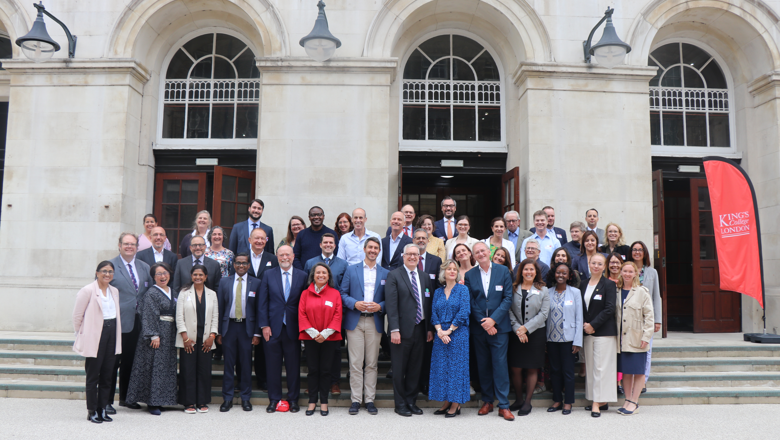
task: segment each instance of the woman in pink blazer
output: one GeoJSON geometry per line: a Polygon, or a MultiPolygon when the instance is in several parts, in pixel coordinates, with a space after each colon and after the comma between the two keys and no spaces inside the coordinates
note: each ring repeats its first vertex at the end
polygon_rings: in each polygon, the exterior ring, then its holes
{"type": "Polygon", "coordinates": [[[112,375],[117,355],[121,354],[121,325],[119,312],[119,294],[116,288],[109,285],[114,275],[114,265],[109,261],[103,261],[96,268],[96,280],[83,288],[78,292],[73,313],[73,323],[76,334],[73,350],[86,358],[85,364],[86,376],[86,395],[88,414],[88,420],[94,423],[111,422],[112,420],[106,413],[106,408],[114,392],[112,375]]]}

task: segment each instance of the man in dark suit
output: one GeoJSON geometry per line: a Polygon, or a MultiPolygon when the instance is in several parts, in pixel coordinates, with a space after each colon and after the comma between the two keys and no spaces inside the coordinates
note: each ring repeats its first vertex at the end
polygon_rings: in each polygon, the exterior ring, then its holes
{"type": "Polygon", "coordinates": [[[295,240],[294,251],[295,259],[293,264],[295,268],[302,269],[308,271],[305,267],[306,263],[313,258],[317,257],[320,253],[321,248],[320,243],[324,234],[330,234],[334,237],[335,243],[334,249],[338,248],[338,242],[335,231],[324,225],[324,210],[318,206],[313,206],[309,211],[308,216],[311,224],[310,227],[304,229],[299,232],[295,240]]]}
{"type": "Polygon", "coordinates": [[[458,235],[456,228],[456,221],[454,217],[454,214],[456,210],[456,201],[450,197],[445,197],[441,203],[441,210],[444,217],[435,223],[435,227],[433,235],[446,241],[447,240],[458,235]]]}
{"type": "MultiPolygon", "coordinates": [[[[554,226],[555,222],[555,211],[553,207],[549,206],[546,206],[542,209],[547,216],[547,229],[560,243],[562,247],[568,242],[566,231],[563,229],[554,226]]],[[[530,228],[530,232],[535,233],[536,231],[536,227],[530,228]]]]}
{"type": "Polygon", "coordinates": [[[202,236],[196,236],[191,238],[190,247],[191,255],[178,260],[176,265],[173,283],[172,287],[175,292],[179,292],[181,288],[191,282],[191,268],[197,264],[203,264],[208,272],[205,286],[216,292],[222,277],[219,263],[212,259],[204,256],[206,247],[205,240],[202,236]]]}
{"type": "Polygon", "coordinates": [[[490,261],[490,250],[485,243],[479,242],[473,245],[473,253],[478,264],[465,274],[465,286],[469,288],[471,299],[471,310],[470,331],[477,359],[479,379],[484,403],[477,415],[485,415],[493,411],[494,397],[499,399],[499,415],[506,420],[514,420],[514,416],[509,409],[508,393],[509,389],[509,379],[507,365],[507,353],[509,337],[512,329],[508,314],[512,300],[512,284],[510,272],[505,266],[495,264],[490,261]]]}
{"type": "MultiPolygon", "coordinates": [[[[413,238],[413,234],[416,229],[413,224],[416,217],[413,205],[406,205],[402,207],[401,211],[404,216],[404,224],[402,229],[402,233],[410,238],[413,238]]],[[[386,236],[390,235],[392,230],[392,226],[387,228],[386,236]]]]}
{"type": "Polygon", "coordinates": [[[153,228],[151,231],[151,237],[152,247],[143,250],[137,253],[137,258],[151,266],[158,262],[166,262],[174,271],[177,265],[178,259],[176,254],[164,248],[164,244],[166,240],[166,233],[163,228],[158,226],[153,228]]]}
{"type": "Polygon", "coordinates": [[[420,415],[424,412],[415,404],[419,389],[419,378],[422,367],[424,344],[433,340],[433,328],[430,323],[432,293],[430,279],[418,271],[419,250],[415,244],[407,244],[403,251],[403,265],[388,274],[385,290],[385,308],[387,313],[391,344],[391,364],[394,372],[393,381],[395,412],[402,416],[420,415]]]}
{"type": "Polygon", "coordinates": [[[260,287],[260,280],[247,275],[249,264],[249,256],[243,253],[236,256],[234,262],[235,275],[221,280],[218,291],[219,314],[220,312],[218,343],[222,344],[224,360],[224,371],[222,392],[224,401],[220,408],[220,412],[226,412],[230,410],[233,404],[236,360],[240,366],[239,385],[241,392],[242,408],[246,411],[251,411],[251,359],[252,345],[259,344],[260,335],[255,333],[257,329],[256,314],[257,293],[260,287]]]}
{"type": "MultiPolygon", "coordinates": [[[[442,262],[438,256],[426,252],[429,238],[427,231],[419,229],[414,232],[414,243],[418,248],[420,252],[420,259],[418,265],[418,269],[422,269],[422,273],[426,274],[430,281],[432,295],[440,287],[439,274],[442,262]]],[[[425,343],[422,370],[420,376],[420,389],[423,394],[428,394],[433,341],[425,343]]]]}
{"type": "MultiPolygon", "coordinates": [[[[247,241],[250,247],[250,265],[248,274],[262,281],[264,275],[267,270],[278,267],[278,260],[275,255],[265,250],[267,245],[267,236],[265,230],[261,228],[256,228],[251,232],[247,241]]],[[[254,359],[253,364],[258,387],[260,390],[267,390],[267,374],[264,341],[261,337],[260,343],[254,347],[254,359]]]]}
{"type": "Polygon", "coordinates": [[[303,271],[292,267],[294,256],[293,249],[289,246],[281,246],[277,252],[280,267],[266,271],[261,283],[258,306],[258,323],[265,341],[265,353],[267,361],[267,374],[269,402],[267,413],[273,413],[282,397],[282,365],[284,365],[287,376],[287,399],[291,412],[299,412],[298,400],[300,389],[300,348],[298,318],[298,307],[301,293],[307,286],[308,277],[303,271]]]}
{"type": "MultiPolygon", "coordinates": [[[[114,266],[115,275],[110,284],[119,290],[119,299],[122,339],[122,354],[116,357],[117,361],[114,367],[112,385],[116,388],[117,378],[117,371],[121,370],[119,377],[119,405],[133,409],[141,409],[140,405],[135,402],[125,402],[137,343],[141,330],[140,308],[146,290],[154,284],[150,274],[150,266],[136,257],[138,239],[134,234],[125,232],[120,235],[119,242],[119,249],[120,255],[110,260],[114,266]]],[[[109,405],[105,408],[108,414],[115,414],[116,412],[112,405],[115,393],[111,393],[109,405]]]]}
{"type": "Polygon", "coordinates": [[[408,244],[414,243],[411,238],[403,234],[404,216],[400,211],[392,214],[390,221],[391,225],[391,233],[382,239],[382,259],[381,266],[390,271],[402,265],[402,258],[403,248],[408,244]]]}
{"type": "Polygon", "coordinates": [[[236,255],[239,253],[248,253],[250,249],[248,240],[251,232],[255,229],[259,228],[265,231],[267,239],[265,250],[274,255],[274,242],[273,229],[260,221],[262,215],[264,210],[264,202],[259,199],[254,199],[248,209],[248,220],[235,224],[231,230],[229,244],[228,248],[236,255]]]}

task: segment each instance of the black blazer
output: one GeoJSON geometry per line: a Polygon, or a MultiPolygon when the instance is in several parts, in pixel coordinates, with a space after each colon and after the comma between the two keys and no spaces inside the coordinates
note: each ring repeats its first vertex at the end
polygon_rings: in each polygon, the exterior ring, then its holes
{"type": "Polygon", "coordinates": [[[442,262],[438,256],[425,252],[425,259],[423,267],[432,285],[431,290],[433,292],[441,286],[439,282],[439,274],[442,262]],[[433,278],[430,278],[432,274],[433,278]]]}
{"type": "MultiPolygon", "coordinates": [[[[178,260],[175,270],[172,288],[177,293],[185,286],[191,282],[191,272],[193,264],[193,255],[178,260]]],[[[221,268],[218,262],[208,257],[202,256],[202,261],[208,273],[205,285],[210,289],[216,292],[218,290],[220,281],[222,277],[221,272],[221,268]]]]}
{"type": "Polygon", "coordinates": [[[286,313],[286,325],[289,338],[297,342],[299,336],[298,313],[299,302],[302,291],[307,288],[308,275],[302,270],[293,268],[290,283],[291,288],[288,299],[284,300],[284,288],[281,270],[277,267],[268,272],[261,282],[257,303],[257,318],[258,334],[262,334],[262,327],[270,327],[274,339],[281,336],[283,321],[286,313]]]}
{"type": "MultiPolygon", "coordinates": [[[[622,245],[617,247],[612,251],[617,253],[622,256],[624,261],[631,261],[631,253],[629,245],[622,245]]],[[[607,245],[606,244],[599,247],[598,251],[607,255],[610,253],[607,245]]]]}
{"type": "MultiPolygon", "coordinates": [[[[385,287],[385,309],[388,319],[388,325],[387,329],[388,335],[393,330],[399,330],[402,338],[410,338],[414,330],[417,313],[417,304],[411,282],[405,266],[401,266],[388,274],[385,287]]],[[[422,296],[424,322],[428,331],[432,331],[432,326],[430,322],[433,291],[429,277],[418,273],[420,281],[419,291],[422,296]]]]}
{"type": "Polygon", "coordinates": [[[590,300],[590,305],[586,306],[584,297],[587,289],[590,278],[585,278],[581,281],[580,288],[583,298],[582,304],[583,310],[583,323],[589,323],[594,328],[595,333],[591,335],[584,333],[583,336],[617,336],[618,332],[615,317],[615,312],[617,292],[616,283],[603,276],[599,281],[594,290],[590,300]]]}
{"type": "Polygon", "coordinates": [[[264,251],[262,255],[261,261],[257,273],[255,273],[254,266],[252,265],[251,254],[250,255],[250,267],[248,273],[251,276],[262,280],[264,272],[269,269],[279,266],[278,259],[274,254],[264,251]]]}
{"type": "Polygon", "coordinates": [[[393,256],[390,255],[390,236],[387,236],[381,239],[382,247],[382,255],[381,266],[390,271],[391,271],[403,265],[403,258],[402,260],[403,249],[407,244],[411,244],[413,243],[412,239],[401,233],[401,238],[393,256]]]}
{"type": "MultiPolygon", "coordinates": [[[[236,280],[236,275],[220,279],[219,289],[217,293],[218,298],[219,326],[219,334],[224,335],[228,328],[230,323],[230,310],[233,303],[233,286],[236,280]]],[[[246,296],[246,303],[245,307],[246,313],[246,330],[249,337],[253,337],[257,328],[257,298],[260,287],[260,281],[253,277],[247,275],[246,296]]]]}
{"type": "MultiPolygon", "coordinates": [[[[154,256],[154,251],[152,247],[140,251],[136,254],[136,258],[147,263],[150,267],[156,263],[154,256]]],[[[172,268],[170,269],[175,270],[178,262],[178,258],[176,254],[166,249],[163,249],[163,262],[167,263],[172,268]]]]}

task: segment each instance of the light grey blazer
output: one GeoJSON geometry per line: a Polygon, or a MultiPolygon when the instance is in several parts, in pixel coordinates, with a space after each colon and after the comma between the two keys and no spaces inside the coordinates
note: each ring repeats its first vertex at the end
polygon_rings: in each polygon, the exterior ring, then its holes
{"type": "MultiPolygon", "coordinates": [[[[564,336],[567,341],[573,341],[573,346],[582,347],[583,337],[583,316],[582,297],[579,289],[567,285],[564,295],[564,302],[563,309],[564,317],[563,321],[564,331],[564,336]]],[[[552,325],[551,319],[553,306],[554,302],[553,295],[556,295],[555,288],[549,288],[549,296],[550,312],[548,313],[547,332],[549,341],[550,328],[552,325]]]]}
{"type": "Polygon", "coordinates": [[[516,333],[521,326],[525,326],[529,335],[539,329],[543,329],[546,325],[547,318],[549,311],[549,303],[550,299],[547,287],[542,287],[542,290],[532,287],[529,291],[528,297],[526,299],[526,306],[525,310],[521,310],[522,300],[522,293],[521,286],[519,285],[513,294],[511,307],[509,311],[509,316],[513,331],[516,333]]]}
{"type": "Polygon", "coordinates": [[[118,290],[122,333],[127,333],[133,331],[135,319],[135,314],[140,312],[140,306],[144,295],[149,287],[151,287],[154,283],[150,275],[150,268],[148,264],[137,258],[135,259],[136,277],[139,286],[137,293],[124,261],[120,255],[110,260],[114,267],[114,277],[110,284],[118,290]]]}
{"type": "Polygon", "coordinates": [[[654,313],[654,324],[662,324],[662,301],[660,293],[659,278],[657,271],[652,266],[644,266],[644,283],[641,285],[649,290],[653,305],[654,313]]]}

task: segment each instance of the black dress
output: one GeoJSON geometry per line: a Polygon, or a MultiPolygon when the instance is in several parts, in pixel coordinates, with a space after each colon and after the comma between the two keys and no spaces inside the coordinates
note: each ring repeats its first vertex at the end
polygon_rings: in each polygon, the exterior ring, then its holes
{"type": "MultiPolygon", "coordinates": [[[[536,330],[528,335],[528,343],[521,343],[515,333],[512,333],[509,338],[509,349],[508,353],[510,366],[514,368],[529,368],[531,369],[544,367],[545,360],[546,340],[546,331],[544,327],[536,330]]],[[[525,310],[525,302],[528,296],[528,290],[522,290],[521,310],[525,310]]]]}

